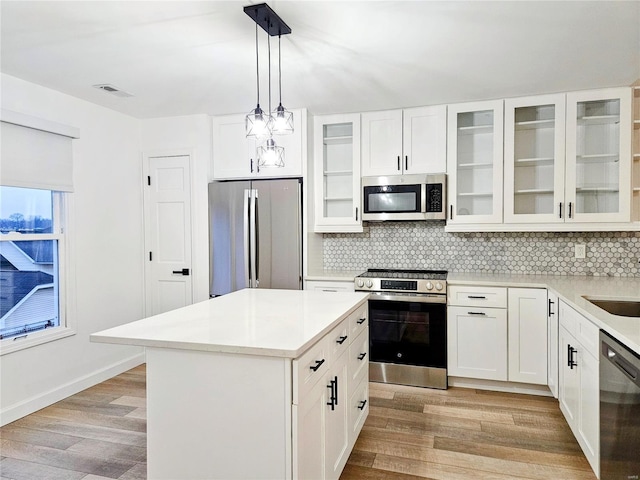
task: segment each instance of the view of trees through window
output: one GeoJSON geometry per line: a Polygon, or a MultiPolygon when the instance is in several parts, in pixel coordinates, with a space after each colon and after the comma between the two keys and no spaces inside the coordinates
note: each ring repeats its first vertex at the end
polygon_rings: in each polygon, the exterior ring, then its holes
{"type": "Polygon", "coordinates": [[[25,335],[38,330],[59,326],[58,237],[54,231],[54,195],[52,191],[0,186],[0,339],[25,335]]]}

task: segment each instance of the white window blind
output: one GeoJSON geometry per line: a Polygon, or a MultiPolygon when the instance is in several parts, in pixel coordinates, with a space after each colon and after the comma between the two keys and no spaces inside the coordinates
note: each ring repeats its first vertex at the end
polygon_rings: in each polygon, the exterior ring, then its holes
{"type": "Polygon", "coordinates": [[[23,120],[28,117],[17,114],[22,124],[6,121],[6,111],[3,111],[0,133],[1,154],[0,161],[0,184],[6,186],[30,188],[67,192],[73,192],[73,167],[72,144],[73,133],[67,132],[75,130],[69,126],[63,134],[43,130],[41,126],[49,122],[38,121],[32,122],[23,120]],[[23,125],[31,123],[36,127],[23,125]]]}

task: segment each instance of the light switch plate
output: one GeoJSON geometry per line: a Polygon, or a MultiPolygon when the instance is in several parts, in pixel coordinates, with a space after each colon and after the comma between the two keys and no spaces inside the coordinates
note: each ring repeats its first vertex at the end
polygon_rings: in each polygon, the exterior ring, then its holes
{"type": "Polygon", "coordinates": [[[578,259],[584,259],[586,256],[586,245],[584,244],[576,244],[575,247],[575,258],[578,259]]]}

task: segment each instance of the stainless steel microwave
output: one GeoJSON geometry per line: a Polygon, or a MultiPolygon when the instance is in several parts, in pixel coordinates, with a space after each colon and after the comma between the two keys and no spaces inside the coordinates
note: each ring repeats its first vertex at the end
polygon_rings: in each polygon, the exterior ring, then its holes
{"type": "Polygon", "coordinates": [[[363,207],[362,221],[391,221],[446,220],[446,174],[426,175],[408,175],[369,177],[362,177],[363,207]]]}

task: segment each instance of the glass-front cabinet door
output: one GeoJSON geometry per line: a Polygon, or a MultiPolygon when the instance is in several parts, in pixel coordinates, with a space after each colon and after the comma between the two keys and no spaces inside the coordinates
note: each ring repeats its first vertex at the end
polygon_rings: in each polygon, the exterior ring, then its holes
{"type": "Polygon", "coordinates": [[[565,94],[509,99],[505,100],[504,203],[504,219],[506,223],[553,223],[564,222],[565,211],[564,207],[565,137],[565,94]]]}
{"type": "Polygon", "coordinates": [[[449,203],[448,222],[465,224],[480,223],[502,223],[503,190],[502,186],[503,176],[503,100],[448,105],[447,160],[447,171],[449,175],[449,203]]]}
{"type": "Polygon", "coordinates": [[[631,156],[631,90],[626,87],[609,89],[571,93],[567,94],[566,184],[567,222],[630,222],[631,188],[630,168],[631,156]]]}
{"type": "Polygon", "coordinates": [[[314,232],[362,232],[361,212],[360,171],[360,114],[350,114],[348,115],[335,115],[314,117],[314,191],[315,207],[314,232]]]}

